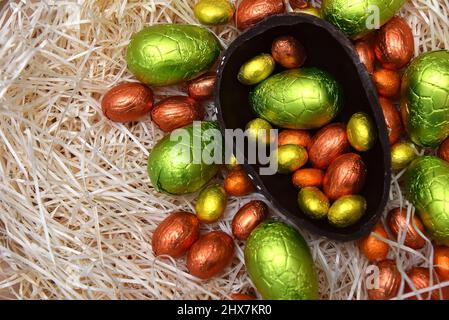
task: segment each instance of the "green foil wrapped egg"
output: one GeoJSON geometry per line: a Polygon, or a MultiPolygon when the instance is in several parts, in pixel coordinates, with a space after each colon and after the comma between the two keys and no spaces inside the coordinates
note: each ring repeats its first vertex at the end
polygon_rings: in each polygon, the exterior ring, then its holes
{"type": "Polygon", "coordinates": [[[271,300],[277,299],[290,300],[308,300],[319,299],[318,284],[318,280],[313,260],[309,249],[306,242],[300,234],[292,227],[282,222],[270,219],[260,224],[257,228],[253,230],[249,237],[244,251],[245,263],[247,271],[252,281],[263,298],[271,300]]]}
{"type": "Polygon", "coordinates": [[[157,191],[175,195],[185,194],[195,192],[204,186],[211,178],[215,176],[221,166],[218,164],[207,164],[202,160],[205,158],[200,155],[204,152],[213,157],[213,151],[223,147],[215,145],[219,142],[209,135],[209,129],[213,129],[218,130],[218,126],[215,122],[203,121],[196,131],[193,124],[176,130],[171,133],[158,142],[149,155],[147,168],[149,176],[153,186],[157,191]],[[183,138],[171,139],[172,135],[179,135],[183,138]],[[198,148],[193,148],[194,145],[198,145],[198,148]],[[210,152],[205,151],[206,147],[210,152]]]}
{"type": "Polygon", "coordinates": [[[348,122],[347,127],[347,136],[348,140],[353,148],[360,152],[369,151],[367,150],[371,149],[375,142],[377,137],[377,133],[375,125],[371,119],[366,113],[362,112],[358,112],[353,114],[348,122]]]}
{"type": "Polygon", "coordinates": [[[447,246],[449,245],[449,163],[433,156],[425,156],[415,159],[409,166],[405,175],[405,187],[408,200],[415,206],[420,217],[426,228],[435,240],[447,246]]]}
{"type": "Polygon", "coordinates": [[[227,0],[199,0],[194,7],[194,14],[200,23],[207,25],[218,25],[225,24],[231,21],[234,13],[234,6],[227,0]]]}
{"type": "Polygon", "coordinates": [[[421,55],[412,62],[406,70],[402,79],[401,100],[401,110],[403,121],[412,141],[418,145],[428,147],[435,147],[445,139],[449,134],[449,51],[436,51],[421,55]]]}
{"type": "Polygon", "coordinates": [[[323,0],[321,8],[322,17],[333,24],[349,37],[353,39],[357,39],[378,28],[384,24],[394,16],[396,12],[400,9],[405,2],[405,0],[323,0]]]}
{"type": "Polygon", "coordinates": [[[252,109],[255,114],[271,123],[283,128],[296,129],[313,129],[321,127],[327,124],[339,113],[342,108],[342,89],[333,76],[326,72],[315,68],[301,68],[288,70],[277,74],[270,77],[255,87],[250,93],[250,104],[252,109]]]}
{"type": "Polygon", "coordinates": [[[220,46],[218,41],[212,33],[203,27],[191,25],[173,24],[163,24],[147,27],[134,35],[129,43],[126,58],[129,70],[135,75],[138,80],[148,85],[159,86],[171,85],[190,80],[208,71],[217,59],[220,53],[220,46]]]}

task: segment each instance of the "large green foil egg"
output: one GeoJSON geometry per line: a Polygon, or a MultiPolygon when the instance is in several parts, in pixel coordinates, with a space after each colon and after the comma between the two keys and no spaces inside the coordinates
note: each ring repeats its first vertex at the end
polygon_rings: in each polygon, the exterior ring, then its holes
{"type": "Polygon", "coordinates": [[[219,150],[220,146],[214,146],[220,142],[211,137],[209,129],[214,129],[218,130],[218,126],[215,122],[203,121],[196,129],[191,125],[178,129],[169,134],[157,143],[149,155],[147,168],[149,176],[153,186],[157,191],[175,195],[185,194],[195,192],[204,186],[211,178],[215,176],[221,166],[218,164],[205,164],[203,154],[209,154],[212,159],[214,155],[214,150],[219,150]],[[198,149],[193,147],[198,145],[198,149]]]}
{"type": "Polygon", "coordinates": [[[342,89],[333,76],[326,72],[315,68],[304,68],[300,69],[293,69],[282,72],[272,76],[263,81],[250,92],[250,104],[252,109],[255,114],[271,123],[283,128],[298,129],[315,129],[327,124],[337,115],[342,108],[342,89]]]}
{"type": "Polygon", "coordinates": [[[192,79],[209,70],[220,54],[220,46],[218,41],[212,33],[203,27],[191,25],[171,24],[162,24],[148,27],[135,34],[129,43],[126,58],[129,70],[135,75],[138,80],[148,85],[158,86],[171,85],[192,79]]]}
{"type": "Polygon", "coordinates": [[[359,38],[381,26],[391,19],[400,8],[404,4],[405,0],[323,0],[322,2],[321,11],[322,17],[333,24],[349,37],[353,39],[359,38]]]}
{"type": "Polygon", "coordinates": [[[421,55],[412,62],[406,70],[402,80],[401,99],[401,110],[403,121],[412,141],[417,145],[429,147],[435,147],[445,139],[449,134],[449,51],[436,51],[421,55]]]}
{"type": "Polygon", "coordinates": [[[267,220],[254,229],[248,239],[244,252],[246,269],[252,281],[263,298],[272,300],[277,299],[304,300],[319,299],[318,284],[317,276],[313,260],[307,244],[301,235],[292,227],[282,222],[274,220],[267,220]]]}
{"type": "Polygon", "coordinates": [[[405,179],[405,186],[408,200],[414,205],[426,228],[434,239],[445,245],[449,245],[449,163],[433,156],[424,156],[416,159],[411,163],[406,172],[405,179]]]}

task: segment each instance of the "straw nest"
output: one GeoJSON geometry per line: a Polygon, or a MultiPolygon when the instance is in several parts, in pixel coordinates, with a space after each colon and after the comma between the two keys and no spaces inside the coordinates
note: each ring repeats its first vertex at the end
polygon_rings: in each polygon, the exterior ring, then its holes
{"type": "MultiPolygon", "coordinates": [[[[147,117],[139,122],[124,125],[108,121],[101,113],[100,99],[109,88],[123,81],[135,81],[125,66],[124,54],[131,35],[146,25],[157,23],[197,23],[192,12],[193,0],[110,0],[58,1],[45,0],[41,1],[9,1],[0,14],[0,296],[10,298],[41,299],[227,299],[232,292],[254,293],[243,263],[243,243],[239,243],[233,264],[224,274],[209,281],[199,281],[187,273],[184,260],[154,258],[150,244],[151,236],[158,224],[173,210],[193,210],[194,196],[174,198],[158,193],[151,187],[146,170],[147,153],[164,134],[147,117]]],[[[369,263],[360,253],[355,243],[338,243],[314,236],[302,230],[309,244],[319,272],[322,299],[366,299],[365,279],[369,263]]],[[[412,27],[416,42],[415,54],[449,46],[449,0],[409,0],[400,13],[412,27]]],[[[423,249],[415,251],[395,241],[387,240],[391,246],[390,258],[395,259],[404,277],[399,298],[404,298],[403,289],[408,280],[404,271],[416,265],[432,268],[433,249],[429,241],[423,249]]],[[[232,216],[242,204],[260,196],[252,195],[248,197],[230,199],[224,219],[203,229],[220,229],[229,233],[232,216]]],[[[399,205],[407,206],[398,183],[399,174],[393,178],[389,203],[386,210],[399,205]]],[[[212,29],[225,47],[239,34],[233,25],[212,29]]],[[[158,99],[168,95],[185,94],[181,86],[154,90],[158,99]]]]}

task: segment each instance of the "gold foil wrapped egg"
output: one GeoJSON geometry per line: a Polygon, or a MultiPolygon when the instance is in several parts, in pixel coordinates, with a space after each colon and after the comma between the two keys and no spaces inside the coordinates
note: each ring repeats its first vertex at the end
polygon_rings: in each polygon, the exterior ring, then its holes
{"type": "Polygon", "coordinates": [[[213,231],[203,236],[196,242],[193,245],[189,251],[187,257],[187,268],[192,275],[202,279],[209,279],[221,273],[227,267],[231,264],[234,256],[234,246],[233,239],[226,233],[219,231],[213,231]]]}
{"type": "Polygon", "coordinates": [[[258,83],[264,80],[269,77],[274,70],[275,66],[275,62],[273,58],[270,54],[259,54],[243,64],[239,71],[238,75],[238,79],[242,84],[249,85],[253,85],[258,83]]]}
{"type": "Polygon", "coordinates": [[[213,95],[214,88],[216,80],[216,73],[207,73],[189,82],[187,86],[188,95],[192,98],[199,101],[204,100],[210,99],[213,95]]]}
{"type": "Polygon", "coordinates": [[[206,25],[219,25],[226,24],[231,21],[234,14],[234,6],[227,0],[199,0],[194,7],[194,14],[200,23],[206,25]]]}
{"type": "Polygon", "coordinates": [[[443,246],[436,246],[434,252],[434,266],[439,277],[441,281],[449,281],[449,247],[443,246]]]}
{"type": "Polygon", "coordinates": [[[200,223],[198,219],[194,214],[180,211],[181,212],[175,212],[171,214],[159,224],[152,236],[152,247],[153,251],[156,256],[163,255],[168,255],[174,258],[182,256],[199,238],[199,225],[200,223]]]}
{"type": "Polygon", "coordinates": [[[366,201],[364,197],[359,195],[347,195],[349,196],[344,196],[338,199],[333,203],[328,212],[328,219],[330,224],[338,228],[343,228],[348,227],[354,224],[359,221],[366,211],[367,205],[366,201]]]}
{"type": "Polygon", "coordinates": [[[382,97],[379,97],[380,106],[381,106],[385,121],[387,127],[390,145],[396,144],[400,138],[404,131],[401,116],[399,111],[390,100],[382,97]]]}
{"type": "Polygon", "coordinates": [[[360,152],[368,151],[372,148],[377,138],[377,133],[376,128],[372,120],[366,113],[362,112],[358,112],[352,115],[347,125],[347,135],[349,142],[353,148],[360,152]]]}
{"type": "Polygon", "coordinates": [[[360,249],[369,261],[380,261],[386,259],[389,251],[389,245],[385,242],[375,237],[373,234],[388,239],[387,233],[381,223],[377,223],[371,233],[363,238],[359,241],[359,245],[360,249]]]}
{"type": "Polygon", "coordinates": [[[268,16],[281,13],[285,11],[284,0],[242,0],[239,5],[236,12],[236,24],[239,29],[242,30],[246,29],[254,25],[268,16]]]}
{"type": "Polygon", "coordinates": [[[227,196],[224,188],[219,185],[215,184],[207,187],[201,191],[197,199],[195,207],[196,213],[199,220],[206,223],[211,223],[217,221],[222,215],[226,207],[227,201],[227,196]]]}
{"type": "Polygon", "coordinates": [[[417,228],[423,234],[425,234],[425,230],[423,225],[420,219],[416,214],[412,216],[408,222],[407,219],[407,209],[395,208],[388,213],[387,222],[390,229],[395,238],[399,240],[398,236],[400,232],[402,237],[405,231],[405,235],[404,244],[409,247],[413,249],[420,249],[425,246],[425,241],[423,237],[418,233],[417,228]]]}
{"type": "Polygon", "coordinates": [[[399,17],[393,17],[390,21],[383,26],[377,34],[374,49],[377,58],[384,68],[394,70],[400,69],[408,64],[413,56],[414,50],[414,41],[413,34],[411,29],[405,20],[399,17]]]}
{"type": "Polygon", "coordinates": [[[394,98],[398,96],[400,91],[401,85],[401,77],[399,73],[395,71],[386,69],[377,69],[373,74],[372,79],[378,91],[379,95],[389,98],[394,98]]]}
{"type": "Polygon", "coordinates": [[[289,69],[294,68],[298,68],[303,65],[306,58],[306,53],[305,49],[301,43],[295,38],[291,36],[283,36],[276,38],[273,42],[271,50],[272,56],[277,63],[284,67],[289,69]]]}
{"type": "Polygon", "coordinates": [[[266,144],[270,144],[271,138],[270,131],[272,128],[271,124],[267,121],[263,119],[259,118],[257,118],[252,120],[246,125],[245,130],[247,130],[249,139],[253,142],[258,142],[260,138],[261,139],[263,139],[261,141],[266,144]]]}
{"type": "Polygon", "coordinates": [[[321,186],[323,182],[324,174],[322,170],[313,168],[303,168],[305,169],[300,169],[294,172],[294,173],[292,177],[292,181],[295,186],[299,188],[312,187],[319,187],[321,186]]]}
{"type": "Polygon", "coordinates": [[[302,147],[295,145],[284,145],[279,147],[275,153],[274,152],[274,157],[278,164],[278,173],[289,173],[295,171],[301,167],[307,162],[308,158],[307,151],[302,147]]]}
{"type": "Polygon", "coordinates": [[[304,147],[308,150],[311,144],[312,140],[312,136],[310,132],[305,130],[304,130],[286,129],[288,130],[283,130],[279,133],[278,138],[278,145],[280,146],[288,144],[293,144],[304,147]]]}
{"type": "Polygon", "coordinates": [[[368,73],[372,74],[374,70],[375,60],[375,55],[371,45],[366,41],[362,40],[360,40],[355,43],[355,49],[360,59],[360,60],[365,66],[368,72],[368,73]]]}
{"type": "Polygon", "coordinates": [[[437,156],[438,154],[438,157],[447,162],[449,162],[449,138],[448,138],[442,142],[438,149],[437,156]]]}
{"type": "Polygon", "coordinates": [[[405,141],[397,143],[391,147],[391,161],[393,170],[398,171],[406,168],[414,159],[418,157],[418,152],[414,144],[410,142],[405,141]]]}
{"type": "Polygon", "coordinates": [[[301,189],[298,195],[298,204],[301,211],[308,216],[313,219],[324,219],[327,215],[330,206],[328,198],[318,188],[314,187],[306,187],[301,189]]]}
{"type": "Polygon", "coordinates": [[[268,206],[262,201],[254,200],[247,203],[238,210],[234,217],[232,221],[232,232],[235,238],[242,240],[246,240],[252,231],[264,220],[268,217],[268,206]]]}
{"type": "Polygon", "coordinates": [[[358,154],[352,153],[349,153],[342,155],[333,161],[327,170],[323,180],[323,191],[330,200],[335,200],[343,196],[359,193],[364,186],[367,174],[366,166],[362,159],[358,154]]]}
{"type": "Polygon", "coordinates": [[[334,123],[324,127],[318,131],[314,137],[309,150],[309,156],[310,162],[314,168],[323,169],[327,168],[334,159],[346,152],[349,148],[349,143],[347,138],[346,127],[343,123],[334,123]]]}
{"type": "Polygon", "coordinates": [[[294,10],[295,13],[298,13],[309,14],[317,17],[320,18],[322,17],[320,9],[310,6],[309,6],[305,8],[299,8],[294,10]]]}
{"type": "Polygon", "coordinates": [[[237,170],[241,170],[241,168],[239,164],[238,163],[236,156],[233,153],[228,161],[227,160],[226,166],[227,170],[232,171],[237,170]]]}
{"type": "Polygon", "coordinates": [[[379,271],[378,282],[378,287],[376,281],[371,282],[372,287],[367,289],[368,296],[370,300],[388,300],[396,297],[399,291],[400,286],[401,282],[401,275],[397,267],[395,262],[391,260],[382,260],[377,265],[379,271]]]}
{"type": "Polygon", "coordinates": [[[252,181],[246,173],[245,171],[241,170],[234,170],[229,172],[224,180],[224,188],[228,195],[238,197],[247,195],[251,193],[254,189],[252,181]]]}

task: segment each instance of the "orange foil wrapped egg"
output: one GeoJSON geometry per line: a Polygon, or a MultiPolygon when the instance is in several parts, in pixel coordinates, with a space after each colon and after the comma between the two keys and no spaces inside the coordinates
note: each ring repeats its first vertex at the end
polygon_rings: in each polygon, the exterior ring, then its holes
{"type": "Polygon", "coordinates": [[[289,0],[289,3],[292,9],[302,9],[307,8],[309,4],[308,5],[308,0],[289,0]]]}
{"type": "Polygon", "coordinates": [[[149,112],[153,106],[153,99],[154,99],[152,90],[144,85],[139,83],[122,83],[110,89],[104,96],[101,103],[102,111],[106,117],[113,121],[122,122],[134,121],[137,120],[149,112]]]}
{"type": "Polygon", "coordinates": [[[394,70],[400,69],[408,64],[413,56],[414,50],[414,40],[412,31],[408,24],[401,17],[394,17],[381,28],[377,35],[374,48],[375,54],[377,58],[384,68],[394,70]]]}
{"type": "Polygon", "coordinates": [[[396,98],[399,94],[401,83],[401,77],[398,72],[392,70],[384,69],[378,69],[373,74],[373,81],[377,89],[378,93],[382,96],[389,98],[396,98]]]}
{"type": "Polygon", "coordinates": [[[278,145],[280,146],[284,145],[291,144],[297,145],[306,148],[306,150],[308,150],[310,146],[312,141],[312,137],[311,133],[305,130],[301,130],[289,129],[288,130],[284,130],[279,133],[278,138],[278,145]]]}
{"type": "Polygon", "coordinates": [[[252,231],[256,227],[264,220],[268,217],[268,206],[263,202],[258,200],[254,200],[249,202],[239,209],[235,215],[232,221],[232,232],[235,238],[242,240],[246,240],[252,231]]]}
{"type": "Polygon", "coordinates": [[[322,170],[313,168],[307,168],[303,169],[296,170],[292,177],[292,181],[295,186],[299,188],[314,187],[321,187],[324,178],[324,174],[322,170]]]}
{"type": "Polygon", "coordinates": [[[169,97],[158,102],[151,111],[151,116],[154,123],[162,130],[166,132],[169,132],[187,125],[195,121],[203,120],[205,113],[204,108],[195,100],[186,96],[172,96],[174,97],[169,97]]]}
{"type": "Polygon", "coordinates": [[[233,300],[256,300],[256,297],[250,295],[238,293],[234,293],[230,295],[230,298],[233,300]]]}
{"type": "Polygon", "coordinates": [[[187,257],[187,267],[190,273],[195,276],[202,279],[209,279],[221,273],[226,267],[230,265],[234,256],[234,244],[232,238],[226,233],[219,231],[213,231],[203,236],[196,242],[193,245],[189,251],[187,257]]]}
{"type": "Polygon", "coordinates": [[[389,245],[385,242],[375,237],[373,233],[381,237],[388,239],[387,233],[381,223],[377,223],[371,233],[367,236],[360,240],[359,245],[362,252],[367,258],[368,260],[373,261],[380,261],[386,259],[389,251],[389,245]]]}
{"type": "Polygon", "coordinates": [[[423,225],[419,217],[415,214],[407,223],[407,209],[396,208],[391,210],[388,214],[387,219],[387,223],[396,240],[398,237],[398,235],[401,231],[401,235],[404,231],[406,232],[405,237],[404,244],[409,247],[415,249],[419,249],[425,246],[425,239],[417,232],[416,228],[420,229],[420,232],[424,234],[425,230],[423,225]]]}
{"type": "Polygon", "coordinates": [[[239,29],[242,30],[246,29],[254,25],[268,16],[281,13],[285,11],[284,0],[242,0],[239,5],[236,12],[236,24],[239,29]]]}
{"type": "Polygon", "coordinates": [[[449,281],[449,247],[441,246],[437,246],[436,248],[435,246],[434,257],[434,266],[439,277],[441,281],[449,281]]]}
{"type": "Polygon", "coordinates": [[[371,46],[368,42],[363,40],[358,40],[355,45],[355,49],[361,61],[365,66],[368,72],[368,73],[372,74],[374,70],[375,62],[375,55],[373,50],[371,46]]]}
{"type": "Polygon", "coordinates": [[[438,151],[437,153],[438,157],[448,162],[449,162],[449,138],[446,138],[441,144],[438,149],[438,151]]]}
{"type": "MultiPolygon", "coordinates": [[[[407,273],[407,274],[416,290],[421,290],[430,287],[430,278],[429,269],[422,267],[412,267],[407,273]]],[[[437,289],[423,293],[407,298],[410,300],[418,300],[416,299],[425,300],[440,300],[440,293],[438,289],[437,289]]],[[[406,287],[405,292],[409,293],[414,291],[410,285],[406,281],[406,287]]],[[[436,275],[433,275],[433,285],[439,282],[436,275]]],[[[448,291],[443,288],[442,292],[443,296],[448,291]]]]}
{"type": "Polygon", "coordinates": [[[358,154],[352,153],[349,153],[342,155],[333,161],[327,170],[323,180],[323,190],[326,196],[331,200],[335,200],[343,196],[358,194],[363,187],[365,183],[367,172],[366,166],[362,159],[358,154]]]}
{"type": "Polygon", "coordinates": [[[298,68],[303,65],[306,58],[306,52],[303,46],[298,40],[293,37],[289,36],[282,36],[277,38],[273,42],[271,51],[273,59],[282,66],[289,69],[294,68],[298,68]]]}
{"type": "Polygon", "coordinates": [[[246,173],[245,171],[241,170],[234,170],[229,172],[224,180],[224,188],[227,194],[231,196],[237,196],[235,197],[243,196],[247,195],[254,191],[254,187],[252,181],[246,173]]]}
{"type": "Polygon", "coordinates": [[[386,300],[391,299],[397,296],[400,287],[401,279],[401,275],[397,267],[395,262],[391,260],[383,260],[376,264],[379,269],[378,283],[377,287],[375,281],[369,285],[371,285],[367,290],[368,296],[370,300],[386,300]]]}
{"type": "Polygon", "coordinates": [[[181,212],[174,212],[161,222],[153,234],[152,241],[152,247],[153,251],[156,256],[163,255],[168,255],[175,258],[183,255],[199,238],[199,220],[194,214],[180,211],[181,212]]]}
{"type": "Polygon", "coordinates": [[[380,96],[379,101],[381,106],[388,132],[389,139],[390,145],[394,145],[397,141],[398,142],[404,131],[401,116],[399,111],[390,100],[380,96]]]}
{"type": "Polygon", "coordinates": [[[190,97],[196,100],[205,100],[210,99],[213,95],[216,79],[216,73],[208,73],[199,77],[189,82],[187,86],[187,90],[190,97]]]}
{"type": "Polygon", "coordinates": [[[343,123],[334,123],[329,125],[328,125],[318,131],[314,137],[309,149],[309,160],[314,168],[323,169],[327,168],[333,160],[344,153],[349,149],[349,143],[347,138],[346,127],[343,123]]]}

